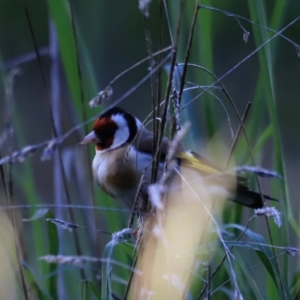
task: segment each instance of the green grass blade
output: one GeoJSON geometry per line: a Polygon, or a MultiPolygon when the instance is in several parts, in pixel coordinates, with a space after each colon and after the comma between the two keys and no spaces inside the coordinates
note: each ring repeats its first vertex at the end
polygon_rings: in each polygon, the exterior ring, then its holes
{"type": "Polygon", "coordinates": [[[39,281],[38,277],[34,272],[34,271],[30,266],[30,265],[24,262],[23,264],[24,268],[24,273],[26,280],[28,286],[30,286],[30,290],[38,296],[38,299],[43,300],[48,300],[55,299],[51,297],[42,286],[40,282],[39,281]]]}

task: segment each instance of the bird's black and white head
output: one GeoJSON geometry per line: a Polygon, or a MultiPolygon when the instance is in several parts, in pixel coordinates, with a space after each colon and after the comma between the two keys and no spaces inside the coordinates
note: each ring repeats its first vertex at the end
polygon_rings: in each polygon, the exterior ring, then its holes
{"type": "Polygon", "coordinates": [[[84,138],[81,143],[82,144],[93,142],[96,144],[96,149],[99,151],[107,151],[115,149],[120,147],[127,143],[131,143],[134,139],[138,131],[142,125],[140,121],[133,116],[133,115],[118,107],[114,107],[101,114],[95,121],[93,125],[93,131],[86,136],[84,138]]]}

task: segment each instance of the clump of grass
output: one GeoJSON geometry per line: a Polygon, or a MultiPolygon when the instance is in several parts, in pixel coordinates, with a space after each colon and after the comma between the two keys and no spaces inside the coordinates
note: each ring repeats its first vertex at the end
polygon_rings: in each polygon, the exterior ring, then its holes
{"type": "MultiPolygon", "coordinates": [[[[54,195],[40,196],[41,185],[50,185],[50,180],[35,184],[34,166],[28,158],[43,149],[40,165],[53,164],[55,183],[55,201],[44,205],[50,209],[29,219],[24,223],[24,241],[15,235],[13,248],[17,255],[12,282],[16,282],[17,297],[28,299],[33,293],[40,299],[75,299],[81,286],[82,290],[81,299],[151,298],[188,299],[220,298],[241,299],[290,299],[299,296],[299,275],[290,266],[291,258],[299,253],[297,239],[290,240],[288,232],[293,231],[299,236],[299,231],[292,208],[285,179],[285,166],[276,107],[276,85],[273,65],[278,43],[272,49],[270,44],[282,39],[300,50],[298,44],[285,36],[285,29],[294,28],[299,16],[283,27],[278,12],[284,11],[283,2],[279,0],[269,13],[262,3],[248,2],[249,18],[224,9],[181,0],[177,3],[163,1],[138,1],[144,31],[143,46],[147,51],[147,57],[118,73],[89,104],[92,108],[104,104],[109,107],[121,103],[149,82],[150,90],[147,102],[152,100],[152,119],[154,135],[153,182],[149,189],[150,202],[149,209],[144,215],[138,242],[132,237],[132,228],[137,212],[134,206],[132,214],[121,207],[117,218],[110,208],[112,203],[97,187],[94,191],[90,169],[91,153],[82,154],[78,151],[72,156],[65,148],[65,144],[92,121],[98,113],[88,109],[86,94],[96,95],[96,76],[91,70],[91,61],[81,30],[80,11],[73,1],[47,2],[47,12],[53,21],[49,26],[51,34],[51,52],[40,47],[32,8],[23,0],[23,8],[38,63],[51,130],[46,140],[39,143],[25,142],[23,124],[19,121],[13,122],[14,109],[11,87],[5,105],[5,129],[0,137],[0,168],[6,208],[29,207],[31,214],[44,197],[48,202],[54,195]],[[256,179],[256,188],[262,193],[261,177],[281,178],[272,182],[272,197],[281,199],[280,209],[264,206],[248,218],[248,212],[236,206],[222,207],[214,194],[206,194],[208,190],[201,178],[182,170],[177,177],[181,190],[170,188],[170,174],[174,175],[174,153],[187,128],[180,124],[186,119],[193,121],[187,135],[196,145],[201,128],[205,127],[207,140],[201,139],[200,144],[208,144],[211,153],[222,153],[225,148],[220,141],[224,137],[217,130],[224,123],[229,130],[231,142],[223,170],[232,168],[234,158],[238,163],[237,172],[250,172],[256,179]],[[234,64],[221,72],[218,66],[223,52],[217,49],[221,38],[218,34],[221,24],[229,25],[233,17],[237,21],[235,25],[241,32],[240,41],[247,43],[247,52],[239,52],[238,47],[231,47],[236,57],[234,64]],[[259,63],[255,71],[256,83],[252,86],[253,104],[247,107],[242,117],[239,99],[247,94],[238,97],[233,89],[239,90],[238,82],[229,89],[230,81],[239,82],[238,72],[247,72],[242,67],[254,57],[258,57],[259,63]],[[68,105],[68,122],[72,119],[71,129],[65,131],[62,95],[61,75],[58,67],[60,58],[72,99],[68,105]],[[163,177],[157,178],[159,159],[159,146],[166,132],[172,139],[163,177]],[[149,68],[143,76],[125,92],[118,94],[119,85],[146,63],[149,68]],[[272,141],[271,167],[265,168],[261,157],[265,146],[269,147],[268,140],[272,141]],[[52,69],[50,77],[51,95],[42,54],[51,59],[52,69]],[[13,133],[24,145],[20,151],[13,151],[13,133]],[[20,189],[22,197],[18,204],[13,194],[20,189]],[[267,113],[269,126],[262,124],[267,113]],[[219,121],[222,114],[226,115],[227,122],[219,121]],[[96,211],[98,206],[105,207],[100,214],[96,211]],[[94,208],[93,214],[87,211],[90,207],[94,208]],[[85,161],[78,167],[78,160],[85,161]],[[72,164],[65,163],[71,157],[72,164]],[[16,162],[24,162],[21,168],[16,162]],[[273,217],[275,225],[268,220],[273,217]],[[153,19],[158,27],[153,27],[153,19]]],[[[4,224],[4,228],[18,228],[19,218],[13,213],[13,221],[4,224]]],[[[235,34],[234,30],[227,30],[226,39],[235,34]]],[[[24,56],[16,62],[24,63],[24,56]]],[[[30,60],[34,57],[30,55],[25,58],[30,60]]],[[[18,111],[19,120],[23,113],[18,111]]]]}

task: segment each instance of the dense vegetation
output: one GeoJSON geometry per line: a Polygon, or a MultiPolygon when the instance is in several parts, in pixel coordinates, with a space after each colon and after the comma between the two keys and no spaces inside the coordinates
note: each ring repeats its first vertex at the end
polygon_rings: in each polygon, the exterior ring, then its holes
{"type": "MultiPolygon", "coordinates": [[[[188,120],[191,125],[183,141],[187,147],[207,157],[222,168],[232,172],[234,167],[249,166],[243,176],[248,178],[250,187],[280,200],[266,205],[277,208],[260,212],[229,202],[223,207],[212,205],[212,215],[204,213],[198,219],[214,221],[212,225],[186,227],[173,219],[174,233],[180,234],[177,247],[189,246],[188,236],[201,239],[182,268],[189,271],[181,275],[161,270],[162,278],[156,279],[156,270],[145,263],[138,266],[149,272],[148,288],[135,299],[161,299],[160,295],[176,294],[166,299],[297,299],[300,289],[298,266],[299,209],[299,102],[300,4],[296,1],[237,1],[196,1],[192,0],[152,1],[139,1],[0,0],[0,46],[1,92],[0,173],[1,180],[0,257],[0,299],[122,299],[139,278],[135,257],[143,254],[130,230],[126,230],[131,213],[102,192],[92,179],[91,164],[95,149],[78,145],[84,135],[91,130],[92,120],[106,107],[117,104],[129,110],[146,123],[148,127],[171,137],[174,120],[182,125],[188,120]],[[89,103],[100,90],[111,96],[102,100],[102,105],[91,108],[89,103]],[[175,104],[180,104],[180,118],[168,118],[179,111],[175,104]],[[159,113],[154,110],[162,102],[159,113]]],[[[163,255],[170,258],[171,253],[158,254],[157,243],[163,241],[160,231],[151,236],[152,225],[160,218],[147,223],[144,237],[153,257],[163,255]]]]}

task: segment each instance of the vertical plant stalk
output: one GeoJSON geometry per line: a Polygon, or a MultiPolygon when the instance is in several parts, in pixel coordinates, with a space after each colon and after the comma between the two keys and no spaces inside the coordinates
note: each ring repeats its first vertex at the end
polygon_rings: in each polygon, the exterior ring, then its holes
{"type": "MultiPolygon", "coordinates": [[[[207,243],[207,257],[208,255],[207,259],[208,263],[207,278],[207,288],[208,292],[207,293],[207,300],[210,300],[211,298],[211,279],[212,281],[211,266],[212,268],[210,261],[210,254],[209,243],[207,243]]],[[[226,257],[228,256],[226,255],[225,255],[226,257]]]]}
{"type": "MultiPolygon", "coordinates": [[[[46,103],[51,123],[52,131],[54,138],[58,138],[57,130],[55,124],[53,112],[51,103],[47,88],[46,79],[42,66],[41,58],[39,52],[33,28],[26,2],[26,0],[21,0],[23,5],[24,10],[32,39],[34,48],[41,76],[42,83],[45,94],[46,99],[46,103]]],[[[58,151],[59,161],[61,169],[62,176],[64,189],[68,205],[71,205],[71,201],[69,192],[68,187],[67,180],[62,160],[60,153],[59,146],[57,150],[58,151]]],[[[75,245],[78,255],[81,255],[81,252],[77,233],[75,231],[74,236],[75,245]]],[[[74,223],[74,215],[72,210],[70,207],[69,211],[71,222],[74,223]]],[[[81,276],[84,277],[84,270],[80,269],[81,276]]]]}
{"type": "MultiPolygon", "coordinates": [[[[7,154],[10,155],[12,154],[12,137],[10,133],[10,129],[12,128],[12,106],[13,98],[12,100],[13,90],[13,84],[14,78],[18,73],[18,69],[12,69],[8,74],[6,79],[5,88],[5,107],[4,111],[5,113],[4,117],[5,123],[5,128],[7,132],[7,154]]],[[[23,254],[19,244],[19,235],[17,229],[19,226],[15,210],[11,210],[9,215],[13,229],[14,248],[16,255],[19,274],[24,297],[27,300],[29,299],[22,266],[21,262],[23,258],[23,254]]],[[[7,197],[7,205],[9,206],[13,205],[13,184],[12,169],[13,165],[11,159],[8,166],[7,187],[6,185],[7,197]]]]}
{"type": "MultiPolygon", "coordinates": [[[[60,117],[61,113],[60,104],[60,93],[59,70],[59,57],[57,37],[53,23],[50,26],[50,52],[49,54],[52,62],[51,67],[51,81],[52,101],[48,98],[49,102],[50,114],[53,120],[53,128],[54,136],[57,137],[61,134],[61,126],[60,117]]],[[[65,171],[62,160],[61,154],[58,146],[57,153],[55,153],[54,170],[54,175],[58,176],[55,180],[55,195],[58,196],[57,204],[61,205],[63,201],[63,197],[61,191],[64,190],[68,205],[71,205],[70,197],[65,171]]],[[[74,240],[77,253],[81,256],[80,246],[78,236],[76,232],[74,232],[74,240]]],[[[75,224],[75,218],[72,210],[70,207],[69,211],[71,222],[75,224]]],[[[80,273],[83,280],[85,276],[83,269],[80,269],[80,273]]],[[[43,75],[42,65],[40,63],[40,71],[43,75]]],[[[45,91],[48,96],[47,88],[45,84],[44,87],[45,91]]],[[[62,214],[58,209],[60,215],[62,214]]]]}
{"type": "MultiPolygon", "coordinates": [[[[151,97],[152,101],[153,117],[153,124],[155,124],[156,115],[155,114],[155,82],[154,84],[155,78],[155,73],[151,71],[154,65],[153,55],[151,39],[147,20],[148,17],[144,14],[142,14],[144,29],[146,44],[149,59],[149,63],[150,81],[151,97]]],[[[143,199],[141,200],[146,202],[141,205],[150,209],[148,199],[143,199]]],[[[154,148],[154,144],[153,142],[153,146],[154,148]]]]}
{"type": "MultiPolygon", "coordinates": [[[[0,173],[2,185],[5,196],[6,201],[8,201],[9,198],[7,185],[6,183],[6,179],[4,167],[3,165],[0,165],[0,173]]],[[[0,152],[0,159],[2,158],[1,151],[0,152]]]]}
{"type": "MultiPolygon", "coordinates": [[[[229,154],[223,168],[223,170],[227,170],[228,166],[229,163],[231,159],[236,146],[241,133],[241,130],[242,128],[240,124],[238,128],[229,152],[229,154]]],[[[245,124],[246,120],[252,104],[251,102],[248,102],[245,110],[241,120],[242,120],[243,124],[245,124]]]]}
{"type": "MultiPolygon", "coordinates": [[[[162,71],[160,67],[157,72],[157,83],[156,100],[156,104],[154,101],[153,106],[153,120],[154,136],[154,140],[156,140],[158,135],[158,122],[157,118],[160,114],[160,109],[161,93],[161,89],[162,71]]],[[[162,49],[163,37],[163,25],[162,27],[163,18],[162,20],[163,14],[163,0],[159,0],[159,29],[158,50],[162,49]]],[[[158,64],[161,65],[162,57],[162,53],[160,52],[158,56],[158,64]]],[[[155,153],[154,142],[153,144],[153,153],[155,153]]]]}
{"type": "Polygon", "coordinates": [[[188,42],[186,50],[185,58],[183,66],[182,76],[181,76],[179,92],[178,98],[179,104],[181,103],[181,99],[184,87],[187,68],[189,60],[190,52],[194,35],[195,26],[198,15],[199,9],[200,9],[199,2],[200,1],[196,0],[196,4],[193,17],[192,23],[188,40],[188,42]]]}
{"type": "MultiPolygon", "coordinates": [[[[71,18],[72,28],[75,46],[77,66],[79,83],[80,85],[80,94],[81,104],[83,116],[83,120],[86,124],[85,123],[84,129],[85,135],[87,135],[89,130],[88,129],[87,117],[86,106],[84,102],[84,94],[83,81],[80,61],[79,52],[78,41],[77,36],[78,36],[76,28],[75,19],[75,14],[73,0],[69,0],[69,4],[71,13],[71,18]]],[[[90,189],[92,196],[92,203],[95,208],[97,204],[96,201],[95,192],[93,184],[93,177],[92,170],[90,167],[88,172],[89,176],[88,181],[90,184],[90,189]]],[[[101,241],[100,237],[96,233],[96,246],[95,253],[99,253],[99,251],[101,248],[101,241]]],[[[98,228],[99,223],[96,210],[93,210],[94,225],[96,229],[97,228],[98,228]]],[[[88,147],[86,147],[86,151],[88,160],[88,162],[91,162],[91,157],[90,152],[88,147]]]]}
{"type": "MultiPolygon", "coordinates": [[[[173,52],[171,60],[171,64],[169,76],[165,94],[165,100],[163,109],[163,113],[160,125],[158,129],[158,133],[157,140],[153,141],[155,145],[155,150],[153,158],[152,173],[152,179],[156,181],[158,169],[160,151],[159,150],[160,146],[164,133],[166,122],[166,118],[169,105],[170,95],[173,79],[173,73],[175,68],[177,53],[177,49],[179,40],[179,36],[183,11],[185,0],[181,0],[180,5],[180,13],[178,17],[176,33],[175,37],[175,41],[173,45],[173,52]]],[[[123,299],[126,300],[130,289],[133,277],[133,273],[131,272],[130,276],[123,299]]],[[[137,254],[134,261],[134,266],[135,266],[138,258],[139,248],[137,254]]]]}
{"type": "MultiPolygon", "coordinates": [[[[259,58],[261,65],[261,73],[264,78],[263,82],[267,83],[267,94],[270,97],[266,97],[267,102],[268,114],[270,118],[270,121],[274,130],[272,130],[272,138],[275,151],[275,162],[282,172],[283,170],[283,164],[281,156],[282,154],[282,147],[280,141],[279,133],[279,129],[277,119],[274,102],[275,94],[274,88],[275,82],[272,73],[274,61],[271,57],[270,48],[268,44],[260,54],[259,58]]],[[[257,18],[260,22],[264,24],[267,17],[265,11],[264,5],[259,4],[257,1],[248,1],[248,5],[250,10],[250,14],[253,18],[257,18]]],[[[284,278],[282,277],[284,272],[279,265],[278,259],[275,248],[272,248],[272,251],[275,258],[275,263],[278,274],[280,286],[284,299],[289,298],[289,292],[286,293],[283,282],[284,278]]],[[[274,21],[278,18],[278,12],[282,10],[282,1],[279,1],[275,6],[270,21],[273,26],[279,27],[279,22],[274,21]]],[[[271,244],[274,245],[273,235],[272,234],[268,219],[265,215],[265,220],[271,244]]],[[[265,31],[261,31],[261,38],[268,38],[269,34],[265,31]]],[[[285,206],[287,209],[289,215],[290,208],[289,203],[287,200],[285,206]]],[[[280,34],[286,27],[275,34],[274,37],[280,34]]],[[[256,44],[258,35],[255,34],[256,44]]],[[[282,184],[283,191],[285,192],[285,188],[282,184]]]]}
{"type": "MultiPolygon", "coordinates": [[[[156,149],[156,143],[158,136],[158,132],[159,128],[158,123],[158,118],[160,114],[160,110],[161,88],[161,68],[159,68],[157,72],[157,86],[156,95],[155,99],[153,96],[152,101],[153,131],[152,153],[155,153],[156,149]]],[[[162,23],[163,4],[163,0],[159,0],[159,37],[158,42],[159,48],[158,50],[162,49],[163,30],[162,23]]],[[[160,66],[162,58],[162,54],[160,53],[159,52],[158,59],[158,63],[160,66]]],[[[151,180],[152,184],[155,180],[155,177],[154,172],[152,172],[151,176],[151,180]]],[[[155,160],[153,160],[152,163],[152,170],[155,166],[155,160]]]]}
{"type": "MultiPolygon", "coordinates": [[[[5,127],[7,146],[7,153],[10,157],[11,156],[13,151],[12,146],[12,135],[10,134],[12,127],[12,106],[13,98],[12,100],[13,90],[13,85],[15,77],[19,72],[19,70],[15,68],[14,67],[7,75],[5,85],[5,104],[4,115],[3,117],[5,121],[5,127]]],[[[13,165],[11,160],[10,160],[8,165],[7,176],[7,192],[9,201],[8,205],[12,205],[13,197],[13,180],[12,175],[13,169],[12,171],[13,165]]],[[[11,216],[13,219],[12,215],[11,216]]]]}
{"type": "MultiPolygon", "coordinates": [[[[61,132],[61,121],[60,116],[61,112],[60,93],[61,88],[59,72],[59,56],[58,43],[55,30],[54,24],[51,19],[49,22],[49,56],[51,61],[50,70],[50,79],[51,99],[53,111],[55,125],[56,125],[57,132],[60,136],[61,132]]],[[[64,214],[60,207],[64,202],[63,181],[59,158],[59,153],[55,152],[53,156],[53,165],[54,187],[54,203],[57,205],[55,209],[55,217],[59,219],[64,219],[64,214]]],[[[57,278],[57,293],[61,298],[65,298],[66,294],[64,288],[63,274],[58,271],[57,278]]],[[[59,249],[59,253],[61,253],[62,243],[62,231],[58,230],[59,249]]]]}
{"type": "Polygon", "coordinates": [[[155,153],[153,158],[154,162],[153,163],[152,174],[152,178],[156,181],[158,170],[160,151],[159,152],[160,147],[164,134],[166,124],[167,114],[169,108],[170,94],[172,86],[173,79],[175,66],[176,65],[177,51],[181,26],[182,17],[184,6],[186,0],[180,0],[180,6],[179,10],[180,12],[178,18],[177,25],[173,47],[173,54],[171,60],[169,75],[164,98],[165,100],[164,105],[162,111],[161,121],[159,127],[157,140],[155,144],[155,153]]]}

